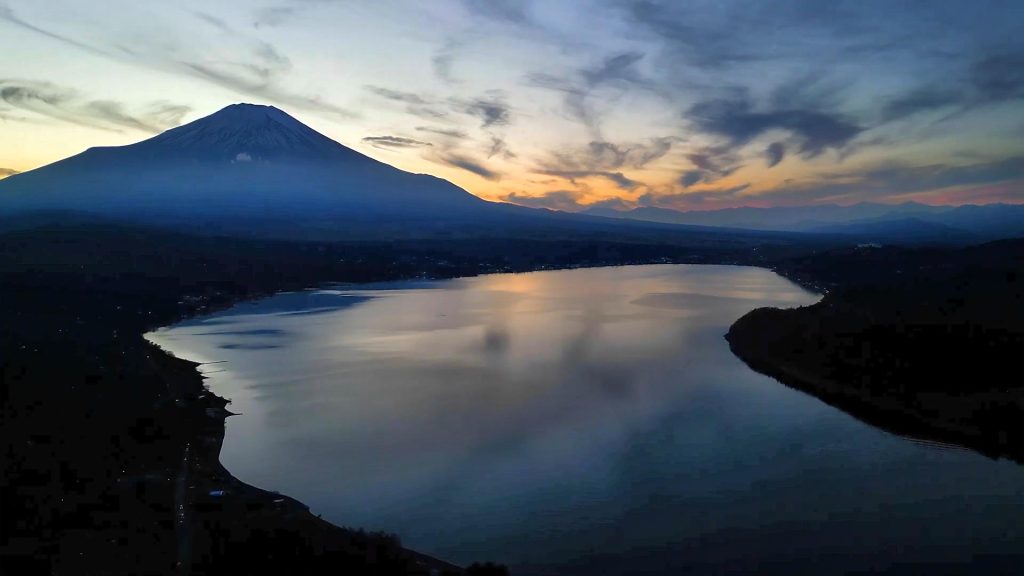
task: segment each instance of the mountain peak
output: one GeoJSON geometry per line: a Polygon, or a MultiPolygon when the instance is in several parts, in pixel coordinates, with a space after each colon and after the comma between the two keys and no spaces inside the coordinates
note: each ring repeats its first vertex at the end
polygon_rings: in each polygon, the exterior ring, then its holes
{"type": "Polygon", "coordinates": [[[140,153],[208,162],[226,161],[233,162],[271,162],[283,160],[365,160],[369,159],[314,130],[278,108],[272,106],[242,103],[227,106],[212,114],[165,132],[155,137],[135,145],[140,153]]]}
{"type": "Polygon", "coordinates": [[[309,128],[285,112],[273,106],[247,103],[235,103],[227,106],[210,115],[200,119],[196,122],[219,122],[236,124],[249,123],[257,123],[269,120],[287,126],[299,126],[309,128]]]}

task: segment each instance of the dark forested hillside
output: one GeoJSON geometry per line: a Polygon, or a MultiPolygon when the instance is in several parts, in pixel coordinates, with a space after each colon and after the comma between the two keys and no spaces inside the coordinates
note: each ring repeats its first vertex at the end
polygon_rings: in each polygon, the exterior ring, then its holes
{"type": "Polygon", "coordinates": [[[961,249],[860,248],[826,252],[778,262],[778,271],[828,291],[823,301],[797,310],[757,309],[736,322],[727,336],[734,351],[754,368],[818,396],[877,425],[901,433],[963,444],[990,455],[1024,459],[1024,240],[1007,240],[961,249]]]}

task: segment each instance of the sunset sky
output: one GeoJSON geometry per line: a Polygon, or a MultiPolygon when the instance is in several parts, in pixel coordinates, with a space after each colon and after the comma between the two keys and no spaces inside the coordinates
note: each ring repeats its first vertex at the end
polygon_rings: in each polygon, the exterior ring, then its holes
{"type": "Polygon", "coordinates": [[[484,198],[572,211],[594,205],[613,207],[658,206],[685,209],[868,201],[946,203],[1024,202],[1024,1],[825,1],[523,0],[303,0],[171,2],[140,1],[0,0],[0,177],[41,166],[93,146],[129,144],[236,102],[271,103],[345,145],[403,169],[439,175],[484,198]]]}

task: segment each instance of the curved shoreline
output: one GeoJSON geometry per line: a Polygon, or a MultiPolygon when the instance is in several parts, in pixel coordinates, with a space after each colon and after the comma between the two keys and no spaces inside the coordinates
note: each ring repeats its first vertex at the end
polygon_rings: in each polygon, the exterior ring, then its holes
{"type": "MultiPolygon", "coordinates": [[[[906,366],[893,366],[880,356],[891,351],[894,345],[886,340],[877,345],[874,359],[869,352],[865,364],[849,366],[850,347],[834,344],[833,325],[847,320],[832,310],[848,306],[841,295],[832,293],[814,305],[797,309],[760,308],[747,313],[733,324],[726,335],[732,352],[754,370],[770,377],[787,386],[811,395],[874,427],[911,439],[953,444],[995,459],[1007,458],[1024,464],[1024,439],[1013,431],[1013,422],[1019,422],[1024,413],[1024,399],[1016,389],[933,389],[906,377],[906,366]],[[835,321],[833,314],[844,319],[835,321]]],[[[894,338],[897,345],[906,343],[894,338]]]]}
{"type": "MultiPolygon", "coordinates": [[[[649,268],[658,269],[662,267],[669,269],[680,267],[684,269],[689,266],[693,269],[704,268],[709,265],[712,269],[722,269],[734,271],[739,274],[744,270],[757,271],[773,278],[781,284],[785,284],[795,293],[807,294],[801,302],[809,302],[821,298],[819,293],[808,294],[808,291],[771,271],[763,267],[758,267],[747,265],[726,264],[704,265],[676,264],[657,264],[636,264],[625,266],[625,268],[635,268],[642,270],[649,268]]],[[[187,362],[196,369],[199,365],[197,359],[211,359],[220,357],[212,353],[212,349],[208,350],[200,348],[196,348],[194,344],[184,346],[177,354],[185,352],[186,356],[176,356],[174,341],[162,341],[158,338],[148,340],[157,347],[161,345],[168,347],[162,349],[165,353],[187,362]],[[195,354],[189,359],[188,353],[195,354]]],[[[263,295],[252,298],[247,298],[216,307],[218,311],[235,309],[248,310],[246,303],[250,303],[278,295],[285,294],[285,292],[277,292],[268,296],[263,295]]],[[[191,315],[176,322],[146,334],[147,340],[150,334],[171,328],[185,320],[196,318],[207,318],[218,315],[215,312],[205,311],[199,315],[191,315]]],[[[749,307],[735,311],[736,316],[722,318],[721,329],[725,329],[740,315],[756,306],[761,304],[755,301],[750,303],[749,307]]],[[[344,290],[360,291],[364,286],[377,287],[381,284],[377,282],[370,283],[345,283],[344,290]]],[[[547,272],[556,273],[563,273],[576,267],[568,267],[561,270],[539,270],[518,272],[512,274],[543,274],[547,272]]],[[[209,394],[214,397],[217,393],[216,381],[210,383],[209,394]]],[[[338,284],[325,283],[320,288],[338,289],[338,284]]],[[[622,265],[609,266],[587,267],[588,269],[595,268],[623,268],[622,265]]],[[[309,305],[316,305],[318,301],[299,299],[309,305]]],[[[292,291],[295,292],[314,292],[319,288],[309,288],[303,291],[292,291]]],[[[308,508],[302,503],[295,501],[303,510],[308,512],[308,508]]],[[[221,428],[217,431],[223,436],[223,417],[221,417],[221,428]]],[[[272,304],[267,305],[274,310],[278,310],[279,306],[272,304]]],[[[434,280],[439,283],[451,280],[446,278],[434,280]]],[[[232,481],[245,486],[242,482],[232,478],[232,481]]],[[[507,273],[491,273],[486,275],[501,275],[507,273]]],[[[211,459],[217,458],[217,454],[213,454],[211,459]]],[[[401,280],[387,282],[406,282],[401,280]]],[[[220,397],[216,397],[218,401],[223,401],[220,397]]],[[[261,490],[253,488],[259,492],[266,492],[261,490]]],[[[453,278],[468,278],[468,276],[453,278]]],[[[250,411],[243,408],[243,412],[250,411]]],[[[229,310],[228,314],[234,313],[229,310]]],[[[501,560],[499,557],[494,560],[501,560]]]]}

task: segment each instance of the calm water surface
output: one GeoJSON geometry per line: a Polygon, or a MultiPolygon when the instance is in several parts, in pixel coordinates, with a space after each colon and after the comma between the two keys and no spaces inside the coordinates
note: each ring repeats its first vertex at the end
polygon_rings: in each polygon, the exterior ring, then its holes
{"type": "Polygon", "coordinates": [[[1024,546],[1024,468],[961,450],[919,444],[881,431],[750,370],[730,353],[723,335],[733,321],[756,306],[806,306],[819,298],[764,269],[722,266],[637,266],[503,275],[423,283],[396,283],[281,295],[160,330],[147,336],[177,356],[205,362],[211,390],[233,401],[222,456],[225,466],[245,482],[294,496],[337,524],[397,532],[405,545],[458,563],[490,558],[510,565],[515,574],[579,574],[768,572],[820,574],[880,568],[895,563],[1001,563],[1024,546]]]}

